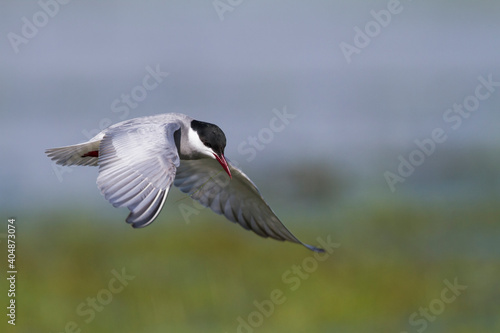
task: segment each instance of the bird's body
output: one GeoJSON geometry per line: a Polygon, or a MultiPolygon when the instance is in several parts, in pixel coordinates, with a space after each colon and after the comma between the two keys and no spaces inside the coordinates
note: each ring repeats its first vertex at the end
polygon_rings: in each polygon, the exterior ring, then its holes
{"type": "Polygon", "coordinates": [[[49,149],[45,153],[59,165],[86,165],[99,167],[98,186],[105,198],[116,207],[126,207],[131,211],[126,221],[134,227],[144,227],[153,222],[161,210],[172,184],[205,206],[261,236],[290,241],[301,244],[316,252],[322,250],[301,242],[284,226],[264,200],[254,183],[239,169],[224,158],[224,150],[226,143],[225,135],[219,127],[209,123],[198,121],[184,114],[168,113],[128,120],[112,125],[101,132],[87,142],[71,146],[49,149]]]}

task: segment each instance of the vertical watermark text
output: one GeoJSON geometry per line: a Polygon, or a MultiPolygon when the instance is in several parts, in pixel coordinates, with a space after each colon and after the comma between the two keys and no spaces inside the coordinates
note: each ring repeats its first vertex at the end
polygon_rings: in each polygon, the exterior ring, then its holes
{"type": "Polygon", "coordinates": [[[16,257],[16,219],[10,218],[7,222],[7,272],[8,290],[7,294],[9,301],[7,309],[8,324],[12,325],[16,325],[16,282],[17,278],[16,257]]]}

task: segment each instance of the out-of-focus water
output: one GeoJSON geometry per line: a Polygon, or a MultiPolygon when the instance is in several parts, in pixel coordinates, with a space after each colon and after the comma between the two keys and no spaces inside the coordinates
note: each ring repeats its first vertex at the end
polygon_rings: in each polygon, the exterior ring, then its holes
{"type": "Polygon", "coordinates": [[[377,1],[368,3],[326,2],[244,1],[222,15],[223,21],[210,1],[195,5],[180,1],[143,3],[129,1],[69,3],[58,8],[26,43],[12,44],[12,33],[24,38],[26,20],[43,19],[41,3],[8,1],[0,14],[1,53],[0,70],[1,146],[3,157],[1,177],[3,202],[9,207],[37,203],[43,205],[78,198],[93,198],[97,191],[93,185],[97,170],[68,169],[59,177],[42,151],[47,148],[81,142],[107,125],[129,118],[166,112],[183,112],[200,119],[216,123],[224,130],[228,138],[227,156],[241,163],[250,174],[280,174],[280,169],[328,162],[329,170],[343,171],[358,189],[375,186],[392,195],[383,174],[386,170],[397,174],[400,156],[407,158],[417,147],[415,141],[429,139],[436,128],[442,128],[446,137],[404,182],[397,183],[397,190],[471,192],[499,193],[499,123],[500,87],[493,85],[488,97],[480,100],[477,109],[451,122],[444,118],[448,109],[475,95],[480,76],[500,82],[498,3],[489,1],[469,2],[401,2],[400,11],[362,47],[347,60],[340,47],[342,42],[355,46],[356,30],[375,20],[373,14],[387,9],[387,1],[377,1]],[[150,71],[166,73],[156,81],[146,81],[155,88],[139,90],[150,71]],[[268,131],[277,113],[291,115],[282,119],[278,131],[268,131]],[[259,148],[252,148],[249,137],[259,137],[259,148]],[[137,98],[128,104],[122,98],[135,92],[137,98]]]}

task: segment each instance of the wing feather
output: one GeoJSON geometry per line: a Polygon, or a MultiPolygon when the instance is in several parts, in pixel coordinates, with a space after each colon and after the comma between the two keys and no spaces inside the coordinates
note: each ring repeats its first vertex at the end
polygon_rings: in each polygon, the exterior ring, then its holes
{"type": "Polygon", "coordinates": [[[228,175],[224,173],[217,161],[210,159],[202,159],[198,160],[182,160],[178,166],[174,185],[197,201],[219,214],[223,214],[228,220],[238,223],[245,229],[250,230],[263,237],[269,237],[279,240],[285,240],[301,244],[312,250],[321,252],[322,250],[301,242],[285,227],[263,198],[254,183],[238,168],[229,162],[229,167],[233,178],[229,179],[228,175]]]}
{"type": "Polygon", "coordinates": [[[174,134],[181,126],[174,122],[166,124],[153,123],[125,123],[121,126],[111,128],[105,135],[100,143],[99,164],[99,175],[96,183],[106,199],[116,207],[126,207],[131,211],[126,221],[134,227],[144,227],[153,222],[160,212],[175,177],[176,169],[180,161],[174,139],[174,134]]]}

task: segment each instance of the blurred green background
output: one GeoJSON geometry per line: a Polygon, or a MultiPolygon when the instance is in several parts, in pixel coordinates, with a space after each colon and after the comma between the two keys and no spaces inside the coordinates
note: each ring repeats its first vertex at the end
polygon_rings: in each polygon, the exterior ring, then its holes
{"type": "MultiPolygon", "coordinates": [[[[105,219],[86,210],[49,211],[36,218],[36,225],[28,228],[21,219],[18,223],[18,332],[63,332],[68,322],[74,322],[82,332],[122,331],[127,332],[249,332],[248,327],[257,332],[372,332],[377,331],[414,332],[424,328],[430,332],[493,332],[500,329],[498,277],[500,273],[498,258],[500,253],[498,220],[500,210],[496,201],[477,203],[443,202],[439,204],[418,204],[401,200],[372,200],[340,205],[310,216],[282,214],[288,226],[304,241],[314,242],[317,237],[329,238],[339,246],[318,261],[311,252],[297,245],[261,239],[205,210],[186,224],[171,202],[155,224],[142,230],[134,230],[117,220],[105,219]],[[453,302],[439,304],[446,280],[466,287],[453,302]],[[121,291],[108,298],[109,283],[114,277],[113,270],[130,277],[121,291]],[[261,315],[251,314],[259,310],[254,303],[271,299],[271,292],[277,288],[282,292],[281,303],[270,309],[268,301],[261,315]],[[433,321],[419,314],[410,322],[410,316],[422,308],[427,308],[433,321]],[[93,311],[89,298],[97,299],[97,310],[93,311]],[[250,326],[241,329],[239,316],[250,326]],[[292,267],[303,266],[298,273],[292,267]]],[[[115,281],[111,287],[120,288],[121,284],[115,281]]],[[[454,296],[447,291],[444,297],[454,296]]]]}
{"type": "Polygon", "coordinates": [[[5,313],[8,302],[6,235],[8,218],[16,217],[17,242],[16,327],[8,325],[4,312],[0,332],[425,332],[500,332],[500,207],[500,86],[498,1],[400,1],[401,11],[363,43],[357,31],[375,27],[390,1],[236,1],[72,1],[64,5],[54,0],[28,1],[3,0],[0,15],[0,146],[2,154],[0,205],[4,223],[0,229],[1,264],[0,301],[5,313]],[[82,142],[109,125],[129,118],[176,111],[219,125],[227,135],[226,155],[247,173],[288,228],[303,242],[320,246],[318,237],[336,244],[333,252],[318,256],[299,245],[262,239],[204,208],[185,218],[180,208],[193,206],[192,201],[173,188],[159,219],[145,229],[135,230],[125,223],[127,209],[114,209],[96,189],[97,168],[58,168],[44,154],[45,149],[82,142]],[[385,177],[389,171],[396,175],[402,159],[418,158],[418,154],[425,157],[392,191],[385,177]],[[478,91],[491,94],[480,100],[476,110],[461,115],[453,106],[472,101],[482,77],[493,82],[478,91]],[[428,142],[432,132],[441,127],[447,139],[424,156],[416,142],[428,142]],[[165,73],[155,88],[140,96],[140,88],[151,69],[165,73]],[[341,44],[358,45],[358,51],[346,57],[341,44]],[[292,115],[286,122],[272,122],[278,112],[292,115]],[[37,20],[38,27],[29,31],[28,23],[37,20]],[[135,94],[131,105],[122,98],[135,94]],[[272,123],[279,127],[269,135],[272,123]],[[256,137],[260,146],[251,146],[256,137]]]}

